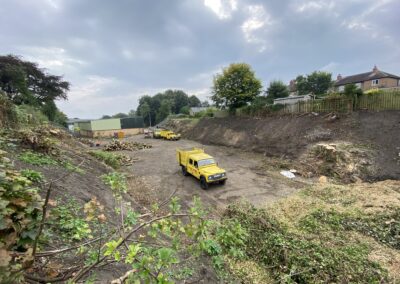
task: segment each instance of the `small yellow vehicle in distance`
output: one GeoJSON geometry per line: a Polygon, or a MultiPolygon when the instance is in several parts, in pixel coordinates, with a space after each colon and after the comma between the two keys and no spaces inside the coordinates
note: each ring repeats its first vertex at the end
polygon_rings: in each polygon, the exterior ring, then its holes
{"type": "Polygon", "coordinates": [[[177,134],[170,130],[161,130],[160,135],[161,138],[168,140],[175,140],[175,141],[180,139],[180,134],[177,134]]]}
{"type": "Polygon", "coordinates": [[[205,153],[203,149],[193,148],[188,150],[178,149],[176,154],[177,160],[182,170],[183,175],[186,176],[190,174],[196,178],[200,181],[200,185],[202,189],[208,189],[209,185],[217,183],[221,184],[225,184],[227,177],[226,171],[218,166],[213,157],[205,153]]]}
{"type": "Polygon", "coordinates": [[[158,139],[161,138],[161,131],[164,129],[156,128],[153,130],[153,137],[154,139],[158,139]]]}

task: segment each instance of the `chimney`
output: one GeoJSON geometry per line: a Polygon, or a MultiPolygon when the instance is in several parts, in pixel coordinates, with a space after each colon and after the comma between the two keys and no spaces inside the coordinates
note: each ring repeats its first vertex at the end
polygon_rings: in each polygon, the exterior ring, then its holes
{"type": "Polygon", "coordinates": [[[375,64],[374,66],[373,71],[375,74],[378,70],[377,66],[375,64]]]}
{"type": "Polygon", "coordinates": [[[337,81],[344,79],[343,78],[341,74],[338,74],[337,79],[337,81]]]}

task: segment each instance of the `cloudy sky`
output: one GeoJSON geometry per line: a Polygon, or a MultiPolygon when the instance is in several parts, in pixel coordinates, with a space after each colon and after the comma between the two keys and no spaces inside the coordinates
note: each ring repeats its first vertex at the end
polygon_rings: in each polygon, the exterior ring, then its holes
{"type": "Polygon", "coordinates": [[[299,74],[304,74],[317,70],[325,70],[337,74],[347,75],[369,71],[375,63],[380,69],[391,73],[400,74],[400,0],[263,0],[113,0],[0,0],[0,53],[21,55],[25,59],[37,62],[54,74],[63,75],[72,85],[68,101],[57,103],[70,117],[91,118],[136,109],[138,98],[146,93],[151,95],[169,88],[180,89],[205,99],[209,96],[213,75],[232,62],[250,63],[265,86],[272,80],[279,79],[287,82],[299,74]]]}

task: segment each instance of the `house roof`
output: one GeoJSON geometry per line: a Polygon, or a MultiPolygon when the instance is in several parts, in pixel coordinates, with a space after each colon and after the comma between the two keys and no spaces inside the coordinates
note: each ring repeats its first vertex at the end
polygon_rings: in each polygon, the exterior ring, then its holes
{"type": "Polygon", "coordinates": [[[87,122],[91,121],[90,119],[86,119],[72,118],[74,119],[69,119],[67,120],[67,124],[72,124],[80,122],[87,122]]]}
{"type": "Polygon", "coordinates": [[[208,107],[191,107],[190,110],[191,112],[196,113],[203,111],[208,109],[208,107]]]}
{"type": "Polygon", "coordinates": [[[389,73],[378,70],[376,67],[372,71],[364,73],[354,75],[345,77],[335,82],[335,86],[339,86],[343,85],[350,84],[358,83],[371,80],[385,78],[389,78],[400,79],[400,77],[389,73]]]}

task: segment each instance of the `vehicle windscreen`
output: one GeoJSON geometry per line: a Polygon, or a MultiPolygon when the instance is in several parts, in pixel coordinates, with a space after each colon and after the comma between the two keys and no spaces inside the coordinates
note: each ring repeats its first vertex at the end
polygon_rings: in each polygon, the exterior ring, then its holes
{"type": "Polygon", "coordinates": [[[210,165],[215,164],[215,163],[214,159],[205,159],[203,160],[199,160],[198,162],[198,166],[200,167],[210,165]]]}

